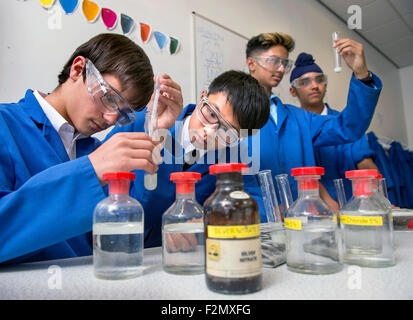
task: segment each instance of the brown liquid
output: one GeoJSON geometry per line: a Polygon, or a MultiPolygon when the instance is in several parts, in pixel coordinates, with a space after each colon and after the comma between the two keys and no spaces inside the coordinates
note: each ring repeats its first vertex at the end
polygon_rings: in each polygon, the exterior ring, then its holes
{"type": "MultiPolygon", "coordinates": [[[[205,222],[205,239],[217,240],[214,238],[210,238],[208,234],[208,226],[234,226],[255,225],[260,223],[258,207],[257,202],[243,191],[243,186],[242,177],[240,173],[230,172],[232,173],[222,173],[217,175],[217,188],[213,194],[204,202],[205,222]],[[234,191],[242,191],[245,193],[245,198],[239,199],[235,199],[229,196],[234,191]]],[[[208,250],[206,250],[206,284],[209,289],[216,292],[230,294],[241,294],[250,293],[258,291],[262,288],[262,274],[241,277],[237,278],[229,277],[221,277],[214,275],[208,274],[208,250]]],[[[257,243],[256,253],[260,255],[260,242],[257,243]]],[[[250,240],[258,237],[242,238],[242,240],[250,240]]],[[[238,242],[241,239],[231,239],[238,242]]],[[[231,240],[226,242],[230,244],[231,240]]],[[[219,240],[227,240],[222,238],[219,240]]]]}

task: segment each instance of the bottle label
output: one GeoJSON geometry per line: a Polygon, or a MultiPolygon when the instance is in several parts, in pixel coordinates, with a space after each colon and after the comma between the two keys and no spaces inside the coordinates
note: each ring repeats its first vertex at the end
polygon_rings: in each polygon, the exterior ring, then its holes
{"type": "Polygon", "coordinates": [[[242,191],[234,191],[230,193],[229,196],[234,199],[248,199],[250,198],[248,194],[246,192],[242,191]]]}
{"type": "Polygon", "coordinates": [[[260,237],[253,239],[234,240],[224,239],[206,239],[206,248],[207,252],[206,265],[206,271],[207,275],[228,278],[243,278],[255,276],[261,274],[262,270],[261,243],[260,237]]]}
{"type": "Polygon", "coordinates": [[[290,229],[297,230],[301,230],[302,228],[302,224],[306,224],[308,219],[306,218],[308,217],[297,217],[295,218],[285,218],[284,220],[285,228],[290,229]]]}
{"type": "Polygon", "coordinates": [[[208,225],[208,237],[212,238],[223,239],[240,239],[245,238],[260,237],[260,224],[256,224],[252,225],[246,225],[224,226],[218,226],[208,225]]]}
{"type": "Polygon", "coordinates": [[[340,222],[343,224],[351,225],[370,226],[383,226],[383,220],[381,216],[355,216],[341,215],[340,218],[340,222]]]}

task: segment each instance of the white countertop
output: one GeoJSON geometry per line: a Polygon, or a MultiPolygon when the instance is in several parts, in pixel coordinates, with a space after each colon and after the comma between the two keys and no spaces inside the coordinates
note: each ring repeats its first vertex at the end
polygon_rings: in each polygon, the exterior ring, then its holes
{"type": "Polygon", "coordinates": [[[58,299],[68,300],[77,299],[93,299],[138,300],[146,299],[167,300],[247,300],[320,299],[381,299],[390,300],[394,299],[413,300],[413,231],[395,231],[394,235],[395,243],[396,265],[388,268],[363,268],[345,265],[341,272],[328,275],[306,275],[292,272],[288,270],[285,264],[273,269],[263,268],[263,289],[257,293],[242,295],[225,295],[212,292],[207,288],[204,275],[181,276],[168,274],[161,269],[161,248],[144,249],[145,256],[144,260],[145,270],[144,275],[137,278],[122,280],[103,280],[95,278],[93,274],[93,261],[92,256],[23,264],[12,266],[0,266],[0,299],[45,299],[49,300],[58,299]]]}

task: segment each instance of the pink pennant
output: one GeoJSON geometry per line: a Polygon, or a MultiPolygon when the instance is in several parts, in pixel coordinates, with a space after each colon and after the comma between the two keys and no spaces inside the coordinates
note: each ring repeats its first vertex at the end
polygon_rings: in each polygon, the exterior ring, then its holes
{"type": "Polygon", "coordinates": [[[107,29],[111,30],[115,28],[117,23],[118,17],[116,13],[110,9],[106,8],[102,8],[101,11],[101,16],[104,23],[107,28],[107,29]]]}

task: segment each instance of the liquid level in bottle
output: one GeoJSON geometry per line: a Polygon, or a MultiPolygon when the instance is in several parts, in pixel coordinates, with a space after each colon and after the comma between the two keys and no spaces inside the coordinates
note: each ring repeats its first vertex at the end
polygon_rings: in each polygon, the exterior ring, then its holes
{"type": "Polygon", "coordinates": [[[167,272],[177,274],[199,274],[204,273],[205,265],[204,223],[193,222],[185,222],[183,223],[174,223],[164,225],[162,234],[163,244],[163,269],[167,272]]]}
{"type": "Polygon", "coordinates": [[[289,270],[296,272],[310,274],[326,274],[338,272],[342,269],[342,265],[339,260],[339,240],[337,224],[333,221],[325,223],[312,225],[304,225],[301,230],[286,229],[287,239],[287,266],[289,270]]]}
{"type": "MultiPolygon", "coordinates": [[[[364,217],[372,217],[377,221],[381,221],[380,225],[356,225],[341,223],[341,230],[343,242],[343,261],[347,264],[354,264],[365,267],[385,267],[395,265],[393,242],[393,231],[391,218],[391,214],[387,213],[382,213],[370,214],[364,217]]],[[[341,216],[355,216],[354,212],[342,212],[341,216]]]]}
{"type": "Polygon", "coordinates": [[[97,223],[93,225],[94,271],[96,277],[107,279],[121,279],[139,276],[143,270],[142,266],[143,260],[143,222],[111,222],[109,223],[97,223]]]}

